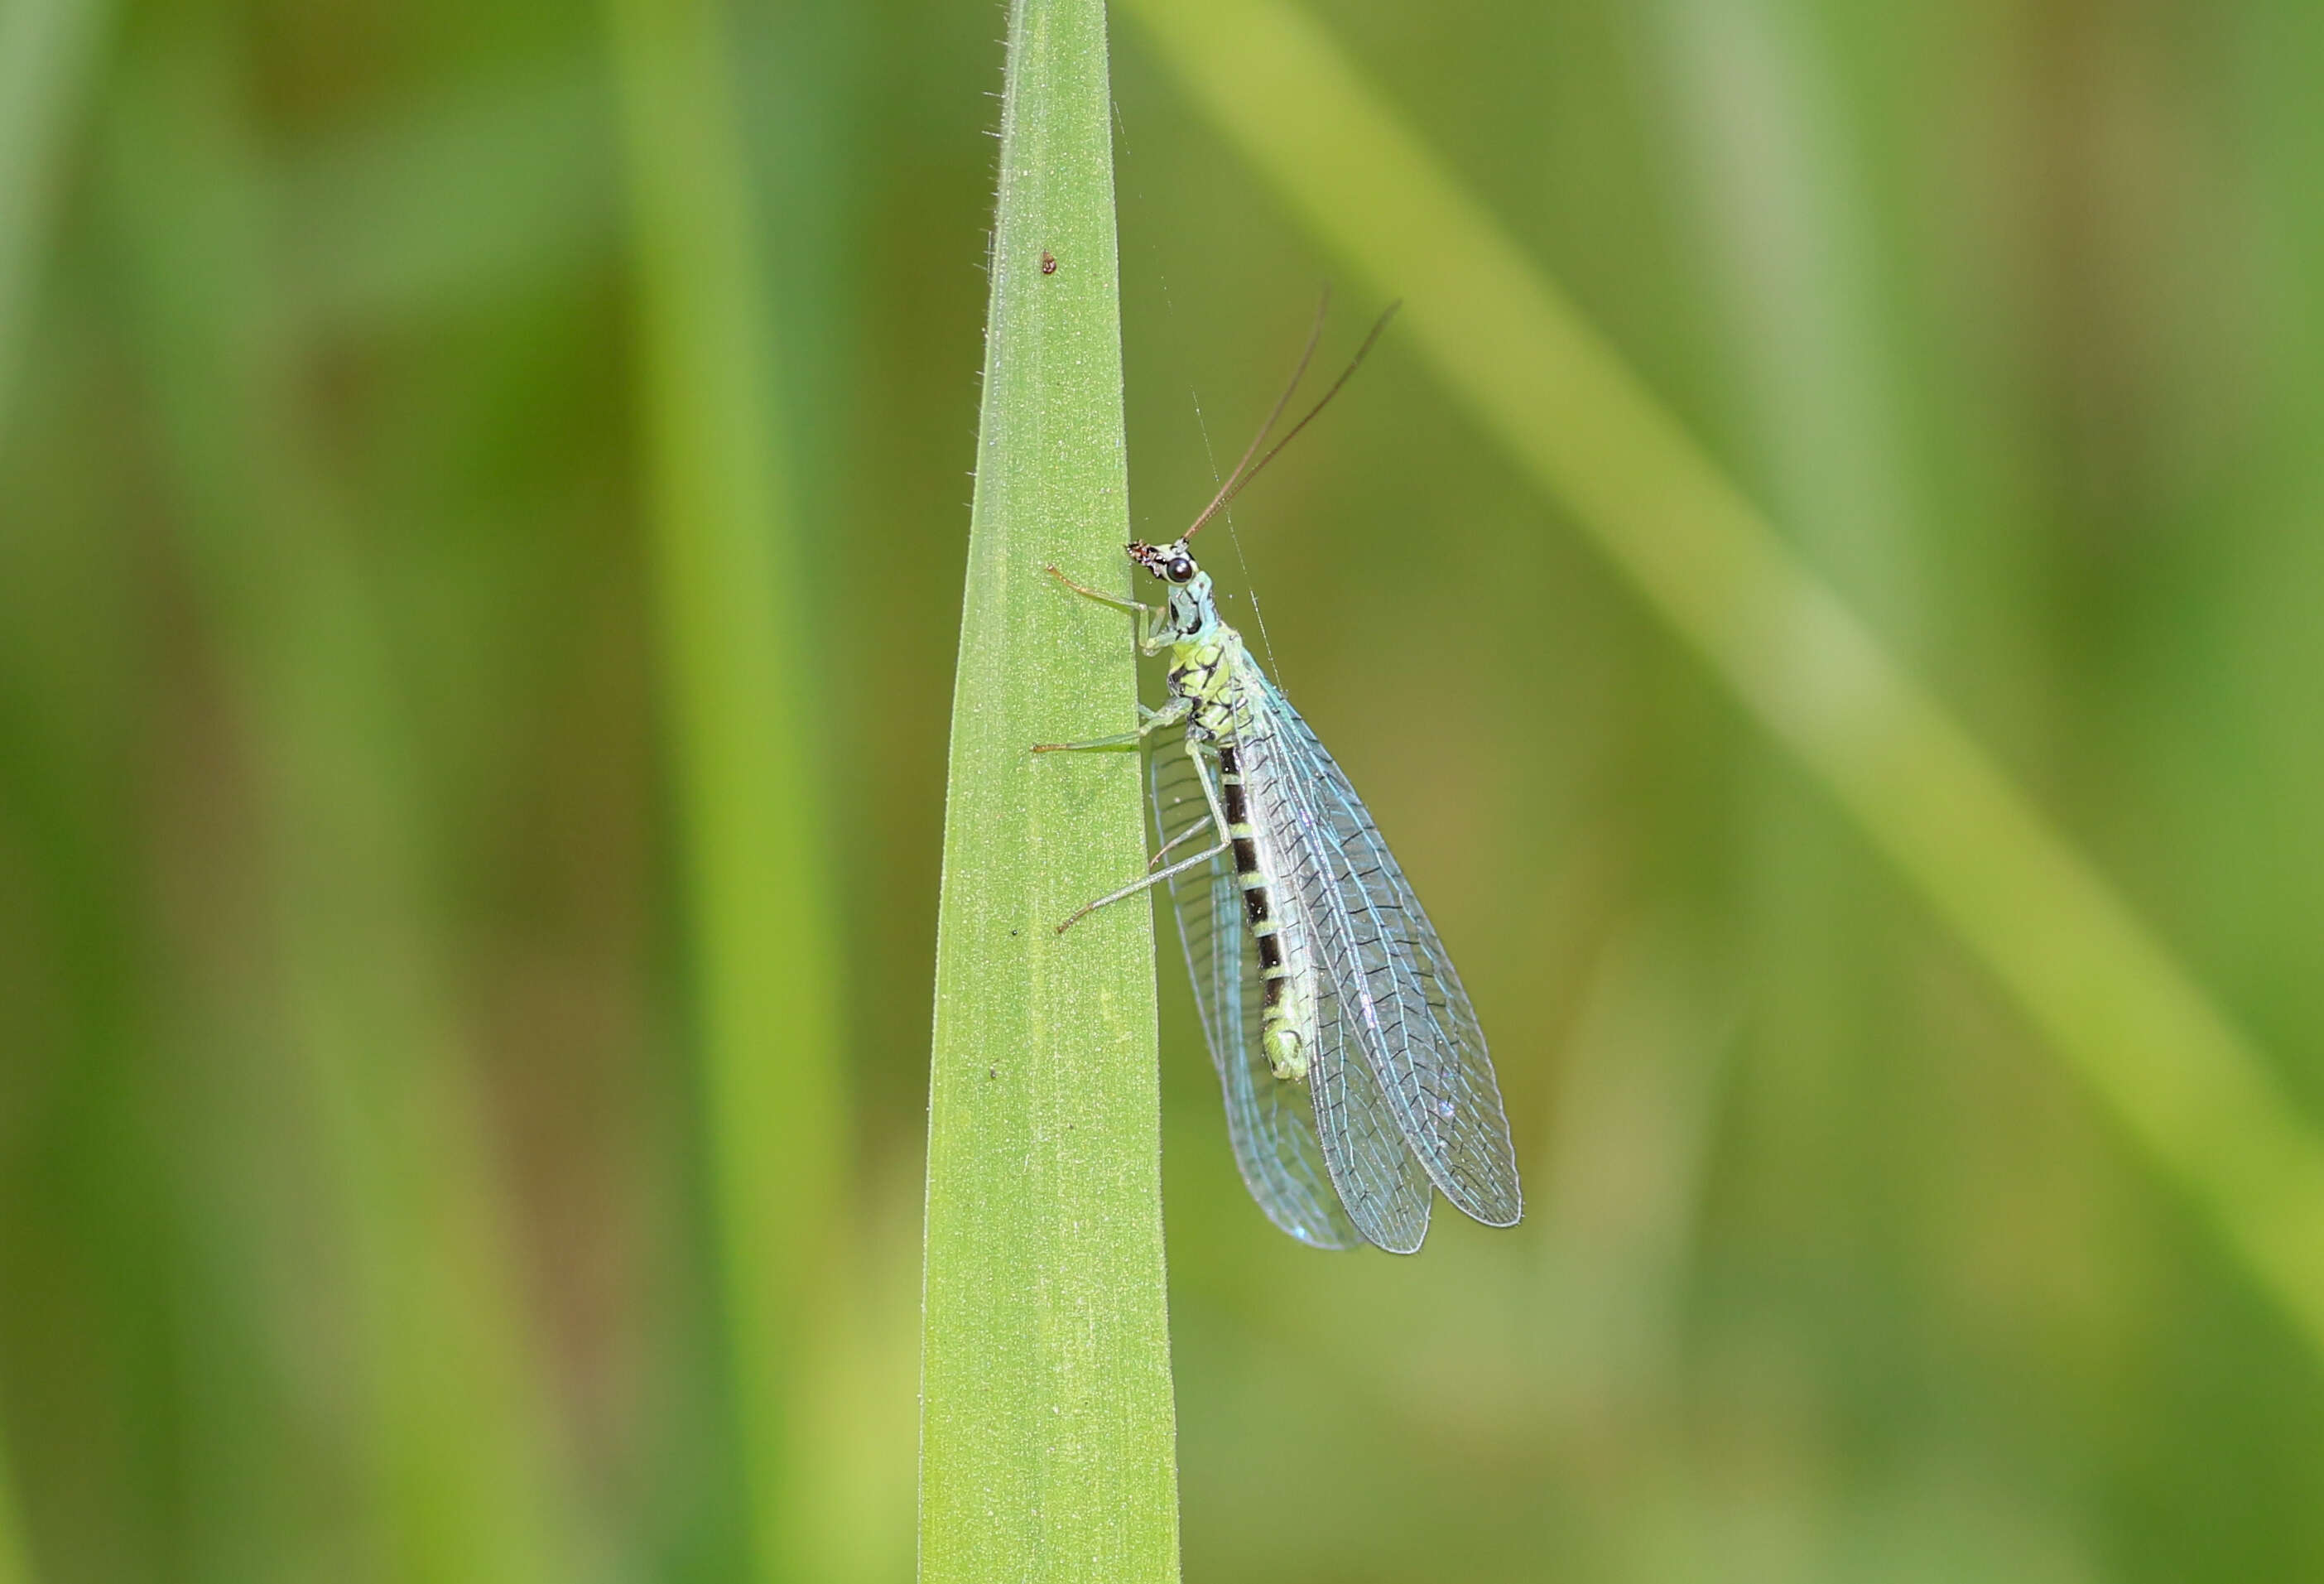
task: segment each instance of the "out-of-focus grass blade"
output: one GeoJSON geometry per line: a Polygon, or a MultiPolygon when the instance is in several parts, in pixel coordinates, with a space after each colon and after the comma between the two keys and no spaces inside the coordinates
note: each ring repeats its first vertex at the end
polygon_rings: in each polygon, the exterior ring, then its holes
{"type": "Polygon", "coordinates": [[[301,313],[337,330],[506,291],[539,290],[547,280],[604,254],[615,233],[612,185],[617,155],[606,134],[607,90],[595,57],[576,53],[552,58],[414,105],[398,103],[389,116],[343,129],[282,167],[274,202],[285,217],[286,274],[301,313]]]}
{"type": "Polygon", "coordinates": [[[932,1071],[922,1374],[921,1576],[924,1580],[1174,1580],[1177,1576],[1176,1487],[1159,1197],[1157,1037],[1151,907],[1143,900],[1101,911],[1061,936],[1055,928],[1075,907],[1137,875],[1146,857],[1138,755],[1031,755],[1031,744],[1118,733],[1134,723],[1135,662],[1127,618],[1066,593],[1042,573],[1046,562],[1104,589],[1126,588],[1128,519],[1105,16],[1102,0],[1016,0],[1010,14],[984,384],[949,760],[932,1071]]]}
{"type": "MultiPolygon", "coordinates": [[[[343,1312],[346,1332],[302,1340],[346,1361],[350,1428],[324,1465],[353,1464],[357,1487],[331,1493],[337,1547],[401,1580],[562,1583],[577,1577],[581,1527],[557,1469],[546,1401],[520,1312],[508,1227],[447,990],[429,826],[378,594],[303,426],[298,347],[276,281],[263,164],[243,118],[247,97],[232,43],[196,21],[139,40],[108,141],[105,208],[124,257],[131,337],[152,391],[167,459],[179,550],[246,741],[258,817],[266,977],[252,1022],[277,1045],[269,1101],[306,1134],[293,1149],[275,1117],[209,1112],[239,1152],[276,1150],[281,1178],[313,1174],[327,1256],[272,1248],[240,1221],[214,1228],[219,1246],[263,1265],[307,1257],[300,1306],[269,1322],[294,1329],[343,1312]]],[[[291,1438],[278,1433],[263,1462],[231,1475],[208,1469],[219,1447],[187,1455],[230,1499],[260,1504],[269,1493],[233,1486],[288,1481],[291,1438]]],[[[219,1525],[220,1571],[244,1566],[250,1537],[219,1525]]],[[[219,1305],[244,1301],[222,1290],[253,1273],[231,1268],[205,1273],[219,1305]]],[[[217,1438],[238,1448],[247,1426],[210,1424],[217,1438]]]]}
{"type": "Polygon", "coordinates": [[[1449,386],[1778,739],[1790,747],[1996,977],[2155,1162],[2198,1202],[2314,1348],[2324,1352],[2324,1151],[2252,1048],[2124,902],[1999,767],[1772,530],[1537,268],[1366,83],[1306,13],[1279,0],[1128,0],[1182,85],[1328,244],[1384,289],[1404,294],[1411,331],[1449,386]]]}
{"type": "Polygon", "coordinates": [[[0,422],[5,422],[24,350],[31,301],[50,235],[61,167],[70,132],[98,53],[98,46],[110,9],[109,0],[0,0],[0,422]]]}
{"type": "Polygon", "coordinates": [[[1745,437],[1762,457],[1771,510],[1795,542],[1895,640],[1909,636],[1925,574],[1914,562],[1922,504],[1906,481],[1895,393],[1901,387],[1880,322],[1877,244],[1834,83],[1818,44],[1829,44],[1784,0],[1654,0],[1648,24],[1694,211],[1729,330],[1745,437]]]}
{"type": "Polygon", "coordinates": [[[5,1423],[0,1424],[0,1584],[30,1584],[33,1575],[25,1556],[9,1469],[5,1423]]]}
{"type": "Polygon", "coordinates": [[[612,12],[641,301],[645,411],[652,457],[652,512],[665,696],[682,824],[695,999],[723,1300],[755,1578],[826,1579],[841,1543],[825,1532],[834,1506],[814,1496],[821,1466],[807,1432],[813,1382],[830,1363],[841,1286],[835,1258],[846,1125],[839,1073],[836,929],[824,861],[832,830],[818,791],[828,739],[816,722],[809,559],[783,451],[767,271],[738,107],[734,58],[717,0],[614,0],[612,12]]]}

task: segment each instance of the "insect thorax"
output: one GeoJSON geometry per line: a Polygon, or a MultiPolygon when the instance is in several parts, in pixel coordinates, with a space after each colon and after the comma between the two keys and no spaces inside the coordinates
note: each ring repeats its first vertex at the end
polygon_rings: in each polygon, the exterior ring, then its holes
{"type": "Polygon", "coordinates": [[[1242,674],[1248,664],[1239,635],[1222,624],[1214,624],[1203,633],[1173,643],[1167,683],[1172,695],[1191,702],[1190,723],[1204,735],[1230,738],[1236,715],[1235,702],[1247,680],[1242,674]]]}

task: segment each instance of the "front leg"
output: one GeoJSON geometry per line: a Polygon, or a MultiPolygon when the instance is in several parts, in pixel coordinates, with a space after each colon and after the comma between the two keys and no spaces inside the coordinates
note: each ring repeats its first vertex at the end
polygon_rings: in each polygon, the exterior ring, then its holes
{"type": "Polygon", "coordinates": [[[1158,622],[1167,616],[1167,610],[1108,594],[1074,580],[1053,564],[1044,567],[1047,572],[1067,589],[1104,605],[1134,615],[1136,627],[1135,640],[1141,653],[1149,656],[1157,653],[1163,645],[1153,636],[1158,622]]]}

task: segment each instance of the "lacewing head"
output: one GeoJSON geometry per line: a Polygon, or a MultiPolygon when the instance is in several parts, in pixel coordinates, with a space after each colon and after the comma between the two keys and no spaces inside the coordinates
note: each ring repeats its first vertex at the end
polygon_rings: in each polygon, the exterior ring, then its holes
{"type": "Polygon", "coordinates": [[[1185,538],[1167,544],[1157,546],[1133,540],[1125,548],[1130,557],[1157,578],[1178,585],[1190,583],[1199,570],[1187,548],[1185,538]]]}

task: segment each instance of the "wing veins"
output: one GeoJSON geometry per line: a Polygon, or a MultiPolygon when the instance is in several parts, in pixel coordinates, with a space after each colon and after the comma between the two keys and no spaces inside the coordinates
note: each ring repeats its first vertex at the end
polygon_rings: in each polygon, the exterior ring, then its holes
{"type": "Polygon", "coordinates": [[[1272,768],[1298,805],[1293,830],[1306,853],[1302,903],[1318,917],[1321,957],[1340,999],[1368,1008],[1353,1031],[1407,1144],[1430,1177],[1462,1211],[1489,1224],[1508,1225],[1521,1214],[1521,1198],[1506,1121],[1480,1025],[1433,926],[1352,787],[1296,711],[1269,685],[1265,702],[1270,721],[1259,735],[1284,762],[1272,768]]]}

